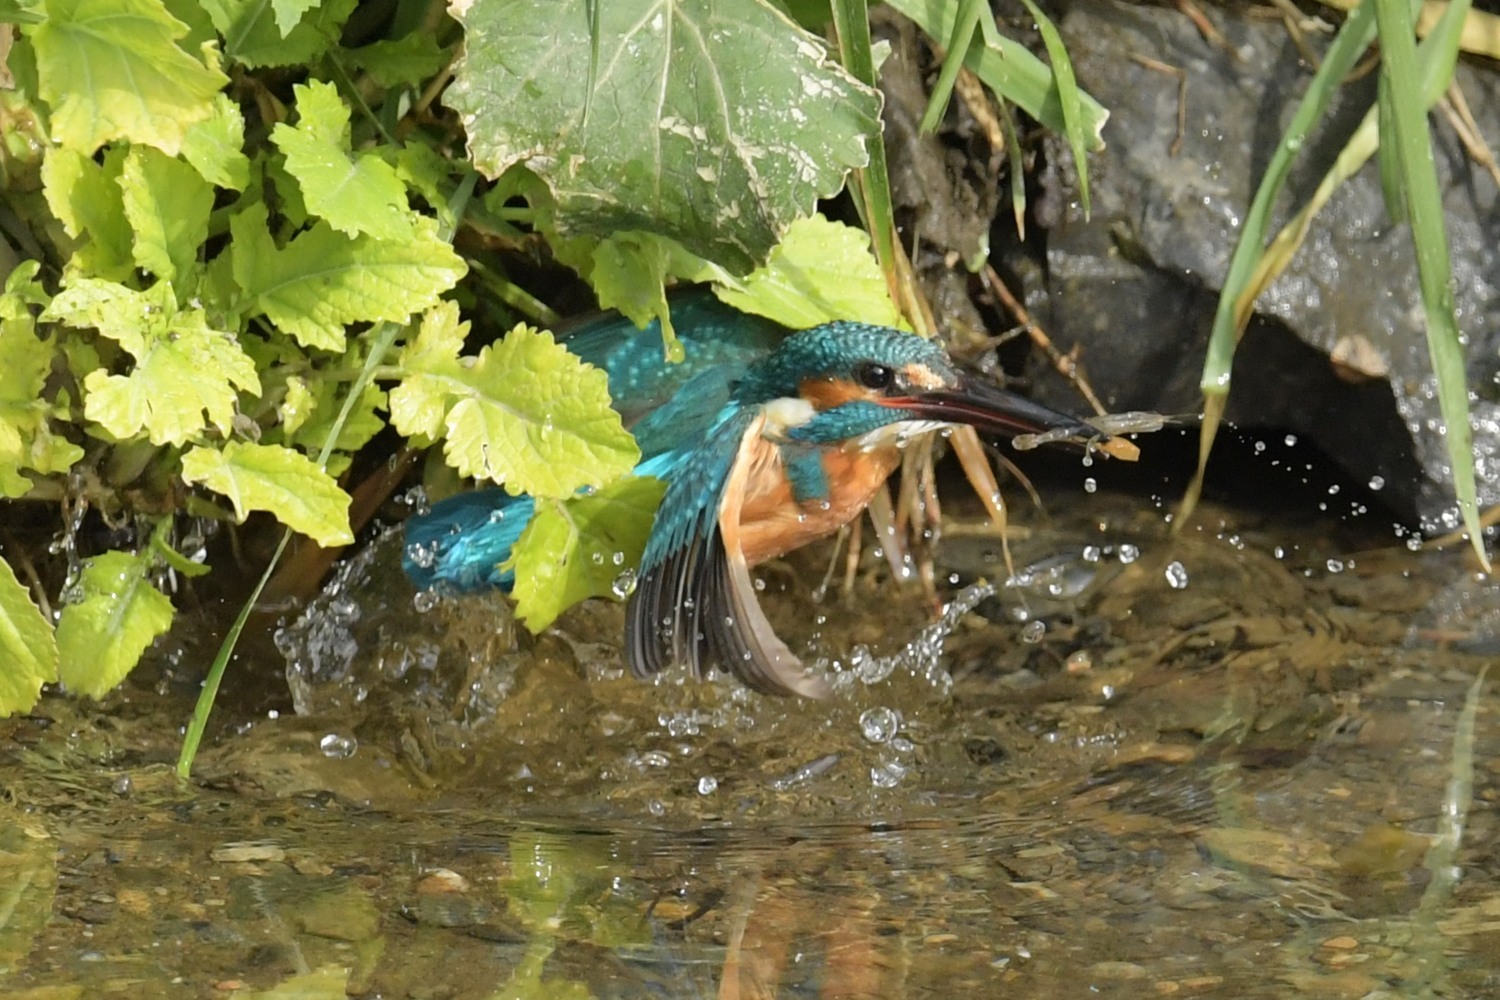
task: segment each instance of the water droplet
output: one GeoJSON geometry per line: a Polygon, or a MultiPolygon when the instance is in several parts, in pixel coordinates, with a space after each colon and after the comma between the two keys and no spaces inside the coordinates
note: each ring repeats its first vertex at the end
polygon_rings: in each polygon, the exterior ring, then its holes
{"type": "Polygon", "coordinates": [[[1284,439],[1284,444],[1288,447],[1295,447],[1298,441],[1297,435],[1293,434],[1287,434],[1284,439]]]}
{"type": "Polygon", "coordinates": [[[346,759],[351,757],[357,752],[358,744],[356,738],[330,733],[320,739],[319,748],[326,757],[333,759],[346,759]]]}
{"type": "Polygon", "coordinates": [[[1040,620],[1033,620],[1025,625],[1020,634],[1021,641],[1028,644],[1035,644],[1041,642],[1046,632],[1046,624],[1040,620]]]}
{"type": "Polygon", "coordinates": [[[697,788],[699,794],[705,796],[709,795],[716,791],[718,786],[718,782],[716,778],[712,776],[703,776],[698,779],[697,788]]]}
{"type": "Polygon", "coordinates": [[[416,592],[413,596],[413,608],[419,614],[426,614],[441,603],[441,595],[435,590],[424,590],[416,592]]]}
{"type": "Polygon", "coordinates": [[[1330,573],[1341,573],[1345,568],[1344,563],[1337,559],[1331,558],[1326,561],[1326,567],[1330,573]]]}
{"type": "Polygon", "coordinates": [[[1165,568],[1165,576],[1169,585],[1174,589],[1185,589],[1188,585],[1189,579],[1187,571],[1179,561],[1174,561],[1165,568]]]}
{"type": "Polygon", "coordinates": [[[1117,557],[1122,564],[1128,564],[1132,563],[1138,559],[1140,554],[1138,547],[1132,544],[1126,543],[1120,545],[1117,551],[1117,557]]]}
{"type": "Polygon", "coordinates": [[[871,783],[878,788],[893,788],[899,785],[907,772],[907,767],[899,762],[892,760],[872,766],[870,770],[871,783]]]}
{"type": "Polygon", "coordinates": [[[1097,483],[1095,479],[1091,477],[1089,477],[1084,480],[1083,485],[1085,492],[1092,494],[1097,491],[1097,483]]]}
{"type": "MultiPolygon", "coordinates": [[[[630,568],[617,575],[611,585],[611,591],[619,599],[625,599],[635,590],[637,583],[637,573],[635,569],[630,568]]],[[[665,626],[671,622],[663,622],[665,626]]]]}
{"type": "Polygon", "coordinates": [[[865,739],[872,743],[880,744],[889,741],[899,729],[901,721],[899,713],[888,707],[878,706],[862,712],[859,720],[861,731],[865,739]]]}
{"type": "Polygon", "coordinates": [[[1368,484],[1368,488],[1373,491],[1378,491],[1384,488],[1385,484],[1384,478],[1378,475],[1371,477],[1368,484]]]}

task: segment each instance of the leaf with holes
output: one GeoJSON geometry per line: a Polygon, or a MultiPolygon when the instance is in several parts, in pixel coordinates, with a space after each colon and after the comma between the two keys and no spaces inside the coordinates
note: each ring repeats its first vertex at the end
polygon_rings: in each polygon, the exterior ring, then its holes
{"type": "Polygon", "coordinates": [[[879,142],[879,96],[829,61],[825,47],[767,0],[624,0],[597,4],[592,20],[576,4],[537,4],[528,0],[474,0],[452,8],[466,29],[465,53],[445,99],[463,118],[475,164],[491,178],[520,162],[543,178],[557,200],[557,228],[565,235],[640,230],[671,237],[695,254],[742,273],[761,260],[793,220],[810,214],[817,199],[837,193],[850,169],[868,164],[868,143],[879,142]]]}

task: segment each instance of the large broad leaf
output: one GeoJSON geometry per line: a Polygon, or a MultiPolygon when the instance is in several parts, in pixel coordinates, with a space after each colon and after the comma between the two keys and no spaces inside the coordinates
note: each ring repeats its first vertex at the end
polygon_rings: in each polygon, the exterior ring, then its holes
{"type": "Polygon", "coordinates": [[[221,450],[196,446],[182,456],[182,477],[188,483],[199,483],[229,498],[241,520],[252,510],[269,511],[288,526],[308,536],[324,546],[348,544],[353,540],[348,517],[350,496],[308,457],[285,447],[231,441],[221,450]]]}
{"type": "Polygon", "coordinates": [[[92,559],[82,572],[77,588],[83,598],[63,608],[56,631],[60,679],[70,691],[99,698],[118,685],[135,665],[152,642],[170,626],[173,614],[172,603],[146,580],[146,556],[112,550],[92,559]]]}
{"type": "Polygon", "coordinates": [[[811,213],[815,200],[839,191],[848,170],[868,163],[867,143],[879,141],[879,96],[828,61],[824,46],[765,0],[615,0],[606,4],[537,4],[528,0],[477,0],[453,8],[466,28],[466,52],[445,100],[463,115],[475,164],[492,177],[521,162],[546,180],[556,199],[559,231],[601,235],[636,229],[670,236],[698,255],[743,272],[763,258],[792,220],[811,213]]]}
{"type": "Polygon", "coordinates": [[[223,73],[183,50],[176,42],[188,33],[188,27],[170,15],[160,0],[46,0],[44,22],[32,30],[41,95],[52,105],[52,136],[59,144],[89,154],[110,140],[124,139],[157,147],[172,156],[178,153],[189,125],[212,116],[214,95],[229,82],[223,73]]]}
{"type": "Polygon", "coordinates": [[[170,283],[162,282],[142,293],[115,283],[81,278],[59,293],[42,316],[76,327],[93,327],[122,345],[136,361],[128,375],[114,375],[100,369],[85,375],[85,415],[123,441],[145,431],[154,444],[182,444],[202,431],[208,422],[227,435],[231,428],[238,389],[258,396],[261,387],[255,366],[231,334],[209,328],[203,309],[178,310],[170,283]]]}
{"type": "Polygon", "coordinates": [[[58,648],[51,627],[7,562],[0,558],[0,718],[19,712],[29,711],[36,703],[42,684],[57,680],[58,648]]]}
{"type": "Polygon", "coordinates": [[[269,235],[266,207],[257,204],[232,217],[233,277],[245,295],[240,308],[260,312],[304,346],[343,351],[347,324],[384,321],[404,323],[411,314],[429,308],[466,273],[466,264],[438,234],[431,219],[418,220],[412,240],[392,242],[361,236],[351,239],[320,222],[279,249],[269,235]]]}

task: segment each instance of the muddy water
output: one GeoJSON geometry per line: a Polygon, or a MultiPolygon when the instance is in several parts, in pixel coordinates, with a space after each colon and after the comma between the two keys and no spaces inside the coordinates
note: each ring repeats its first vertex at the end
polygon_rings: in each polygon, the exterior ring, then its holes
{"type": "Polygon", "coordinates": [[[1500,740],[1492,695],[1473,686],[1500,649],[1500,595],[1461,552],[1413,552],[1394,535],[1343,541],[1329,528],[1211,510],[1175,539],[1156,505],[1099,494],[1074,496],[1050,523],[1027,513],[1013,536],[1013,577],[992,534],[954,512],[938,555],[944,598],[975,604],[933,630],[931,601],[864,576],[812,605],[829,553],[765,569],[766,603],[787,636],[843,673],[838,696],[827,703],[784,702],[675,676],[640,685],[619,670],[619,608],[586,606],[540,639],[518,636],[500,599],[413,600],[388,541],[345,565],[338,583],[277,640],[291,667],[270,654],[236,669],[290,676],[291,699],[274,717],[222,705],[223,733],[184,785],[168,769],[189,704],[173,679],[185,635],[125,695],[102,707],[51,698],[29,719],[0,721],[0,983],[10,996],[516,997],[1500,996],[1500,868],[1494,807],[1500,740]],[[999,584],[997,597],[961,588],[982,576],[999,584]]]}

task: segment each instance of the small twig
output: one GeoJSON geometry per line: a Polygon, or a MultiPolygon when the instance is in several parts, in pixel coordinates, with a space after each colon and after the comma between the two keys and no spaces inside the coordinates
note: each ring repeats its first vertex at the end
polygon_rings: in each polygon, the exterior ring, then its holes
{"type": "Polygon", "coordinates": [[[1035,323],[1028,311],[1009,290],[991,265],[987,264],[983,273],[983,279],[986,286],[1003,304],[1023,327],[1032,341],[1047,354],[1055,369],[1077,388],[1097,414],[1101,415],[1107,412],[1084,375],[1080,372],[1074,355],[1061,353],[1043,329],[1035,323]]]}
{"type": "Polygon", "coordinates": [[[1188,77],[1186,71],[1180,67],[1174,66],[1149,57],[1132,54],[1131,59],[1148,70],[1168,74],[1178,78],[1178,99],[1176,133],[1168,151],[1170,157],[1175,158],[1180,153],[1186,129],[1188,77]]]}
{"type": "Polygon", "coordinates": [[[1174,6],[1192,22],[1207,42],[1223,50],[1236,62],[1243,62],[1243,58],[1197,4],[1191,0],[1174,0],[1174,6]]]}
{"type": "Polygon", "coordinates": [[[41,612],[49,622],[55,620],[45,587],[27,551],[8,529],[5,533],[6,548],[14,553],[11,559],[12,565],[18,565],[29,583],[31,590],[41,612]]]}
{"type": "Polygon", "coordinates": [[[1320,58],[1310,45],[1302,28],[1304,20],[1303,12],[1290,0],[1268,0],[1278,10],[1288,35],[1304,61],[1316,70],[1320,63],[1320,58]]]}
{"type": "Polygon", "coordinates": [[[1473,117],[1456,76],[1452,81],[1445,97],[1439,104],[1472,160],[1488,171],[1496,182],[1500,185],[1500,169],[1497,165],[1495,157],[1473,117]]]}

